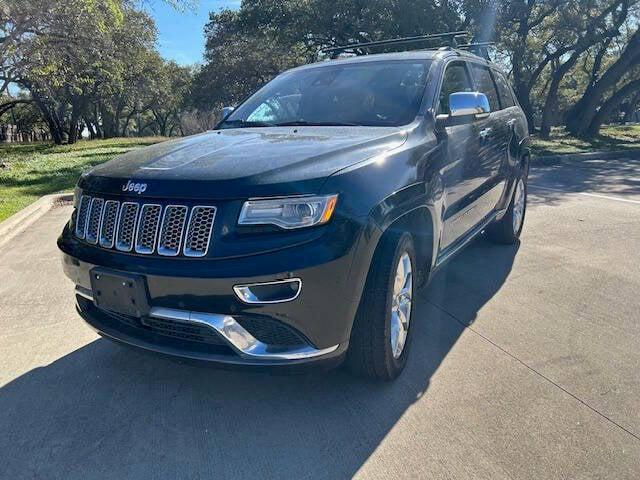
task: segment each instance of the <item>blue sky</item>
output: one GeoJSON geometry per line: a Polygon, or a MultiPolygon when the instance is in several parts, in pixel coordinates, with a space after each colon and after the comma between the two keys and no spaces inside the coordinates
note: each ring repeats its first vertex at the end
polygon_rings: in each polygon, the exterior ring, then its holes
{"type": "Polygon", "coordinates": [[[204,49],[204,42],[203,27],[208,20],[209,12],[227,8],[237,9],[240,5],[240,0],[195,0],[195,7],[182,12],[177,11],[160,0],[156,0],[147,5],[146,9],[155,20],[158,31],[158,48],[163,57],[173,60],[183,65],[201,62],[204,49]]]}

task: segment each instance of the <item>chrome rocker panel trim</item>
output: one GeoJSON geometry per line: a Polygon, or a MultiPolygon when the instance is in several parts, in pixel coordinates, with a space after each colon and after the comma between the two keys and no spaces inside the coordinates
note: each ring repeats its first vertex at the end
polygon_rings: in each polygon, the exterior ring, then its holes
{"type": "MultiPolygon", "coordinates": [[[[179,322],[204,325],[216,331],[241,357],[253,359],[276,360],[297,360],[315,358],[334,352],[339,348],[340,344],[320,350],[310,346],[290,348],[277,348],[259,341],[240,325],[233,317],[228,315],[207,313],[157,307],[152,307],[150,313],[151,317],[179,322]]],[[[76,285],[76,294],[93,302],[92,291],[76,285]]]]}

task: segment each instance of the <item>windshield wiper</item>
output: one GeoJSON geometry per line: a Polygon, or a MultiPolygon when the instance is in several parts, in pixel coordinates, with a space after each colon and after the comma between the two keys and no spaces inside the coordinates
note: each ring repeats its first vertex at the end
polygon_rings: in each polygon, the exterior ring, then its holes
{"type": "Polygon", "coordinates": [[[274,124],[272,125],[277,127],[288,126],[361,126],[355,123],[339,122],[315,122],[309,121],[300,120],[296,121],[283,122],[274,124]]]}
{"type": "Polygon", "coordinates": [[[231,126],[238,128],[263,127],[271,127],[275,125],[271,123],[258,121],[234,120],[223,121],[222,126],[226,125],[231,126]]]}

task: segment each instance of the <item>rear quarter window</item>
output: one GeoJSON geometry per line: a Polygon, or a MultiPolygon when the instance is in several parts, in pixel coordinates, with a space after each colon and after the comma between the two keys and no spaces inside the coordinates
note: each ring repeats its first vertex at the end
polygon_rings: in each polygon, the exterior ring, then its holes
{"type": "Polygon", "coordinates": [[[515,106],[515,101],[511,90],[505,77],[499,72],[493,71],[495,82],[497,87],[501,105],[503,109],[515,106]]]}

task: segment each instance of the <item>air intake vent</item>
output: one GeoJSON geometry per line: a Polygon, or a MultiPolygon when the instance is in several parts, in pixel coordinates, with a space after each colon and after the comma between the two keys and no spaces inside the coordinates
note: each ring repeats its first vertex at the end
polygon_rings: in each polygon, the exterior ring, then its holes
{"type": "Polygon", "coordinates": [[[81,198],[77,216],[76,221],[75,233],[77,237],[82,239],[85,238],[85,233],[86,229],[87,219],[91,202],[91,197],[84,195],[81,198]]]}
{"type": "Polygon", "coordinates": [[[205,256],[208,250],[211,234],[216,212],[215,207],[201,206],[195,206],[192,209],[184,247],[184,256],[199,257],[205,256]]]}
{"type": "Polygon", "coordinates": [[[105,206],[100,231],[100,238],[99,243],[101,247],[108,248],[113,248],[117,221],[119,209],[119,202],[110,200],[105,203],[105,206]]]}
{"type": "Polygon", "coordinates": [[[83,195],[77,208],[75,235],[91,244],[96,244],[105,249],[116,249],[123,252],[133,252],[145,255],[203,257],[208,253],[217,208],[213,206],[198,206],[147,204],[133,201],[121,202],[83,195]]]}
{"type": "Polygon", "coordinates": [[[187,216],[187,206],[182,206],[170,205],[166,207],[163,218],[161,232],[158,247],[158,254],[166,256],[176,256],[180,253],[180,248],[187,216]]]}
{"type": "Polygon", "coordinates": [[[95,245],[98,241],[98,233],[104,205],[104,200],[100,198],[92,198],[91,205],[89,211],[85,237],[86,241],[95,245]]]}
{"type": "Polygon", "coordinates": [[[147,254],[151,254],[154,252],[156,240],[160,223],[160,217],[162,208],[160,205],[152,204],[144,204],[142,207],[136,239],[136,244],[135,249],[137,253],[147,254]]]}
{"type": "Polygon", "coordinates": [[[139,208],[139,204],[131,202],[123,202],[120,213],[116,238],[116,247],[118,250],[127,252],[132,250],[137,217],[139,208]]]}

